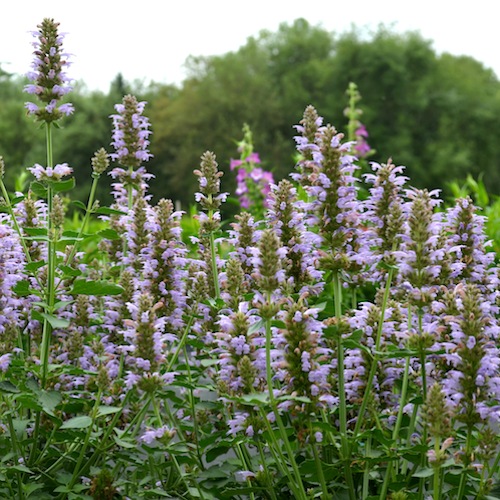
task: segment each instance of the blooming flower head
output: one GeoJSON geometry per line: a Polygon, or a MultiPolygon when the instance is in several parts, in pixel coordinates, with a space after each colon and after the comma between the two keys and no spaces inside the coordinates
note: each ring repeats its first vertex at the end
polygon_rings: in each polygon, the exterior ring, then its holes
{"type": "Polygon", "coordinates": [[[36,95],[43,105],[41,106],[31,102],[25,104],[29,114],[34,115],[37,120],[49,123],[59,120],[62,116],[71,114],[74,110],[73,106],[69,103],[58,105],[61,98],[73,89],[68,85],[70,81],[63,70],[64,66],[68,65],[67,54],[62,52],[62,42],[64,35],[58,32],[59,24],[52,19],[46,18],[37,26],[39,30],[31,33],[38,40],[33,42],[35,59],[32,64],[33,70],[26,75],[33,83],[26,85],[24,90],[28,93],[36,95]]]}
{"type": "Polygon", "coordinates": [[[135,96],[129,95],[125,95],[122,102],[123,103],[115,105],[117,113],[110,116],[112,118],[114,128],[112,136],[113,140],[111,144],[115,149],[116,152],[110,155],[112,159],[120,163],[123,167],[138,168],[144,162],[149,160],[152,156],[148,151],[149,142],[148,138],[151,133],[149,121],[143,114],[146,102],[138,102],[135,96]]]}
{"type": "Polygon", "coordinates": [[[72,168],[66,163],[58,164],[54,167],[44,167],[38,164],[36,164],[28,169],[35,177],[39,181],[59,181],[63,177],[70,175],[72,172],[72,168]]]}

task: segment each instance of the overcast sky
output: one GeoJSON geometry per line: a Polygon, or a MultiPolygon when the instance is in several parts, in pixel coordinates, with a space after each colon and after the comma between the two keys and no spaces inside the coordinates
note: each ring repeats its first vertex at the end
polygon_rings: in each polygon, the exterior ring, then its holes
{"type": "Polygon", "coordinates": [[[67,72],[71,78],[84,81],[90,89],[108,90],[110,83],[120,71],[128,81],[138,79],[147,83],[152,80],[163,83],[180,83],[186,75],[184,63],[188,55],[214,55],[236,50],[245,43],[249,36],[256,35],[263,29],[276,31],[282,22],[290,23],[301,16],[311,23],[340,34],[350,29],[352,25],[374,31],[382,23],[397,32],[416,30],[429,40],[437,53],[449,52],[455,55],[470,55],[500,76],[500,31],[496,9],[497,0],[476,0],[472,2],[458,2],[454,0],[345,0],[341,2],[336,0],[278,0],[212,0],[144,0],[132,2],[128,0],[86,0],[82,2],[67,0],[2,0],[0,7],[0,66],[11,73],[24,74],[29,70],[32,57],[32,32],[44,17],[51,17],[60,23],[60,30],[67,33],[64,44],[66,51],[72,54],[72,65],[67,72]]]}

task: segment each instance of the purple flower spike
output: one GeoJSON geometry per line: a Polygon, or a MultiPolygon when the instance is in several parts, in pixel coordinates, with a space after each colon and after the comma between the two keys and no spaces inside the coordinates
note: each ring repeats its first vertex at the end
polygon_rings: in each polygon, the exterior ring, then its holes
{"type": "Polygon", "coordinates": [[[58,33],[59,24],[52,19],[47,18],[38,26],[39,30],[31,33],[38,40],[32,43],[35,48],[32,66],[34,71],[30,71],[27,76],[33,83],[26,85],[24,91],[35,96],[44,104],[39,106],[31,102],[24,103],[28,113],[35,116],[36,120],[50,123],[59,120],[62,116],[71,114],[75,108],[69,103],[58,105],[61,98],[72,90],[69,79],[63,71],[64,66],[68,66],[67,54],[62,52],[62,46],[63,34],[58,33]]]}
{"type": "Polygon", "coordinates": [[[152,133],[149,129],[150,126],[148,118],[143,115],[146,102],[138,102],[134,96],[130,95],[126,95],[123,99],[122,103],[114,106],[118,114],[111,115],[113,122],[114,130],[112,136],[113,140],[111,144],[115,148],[115,152],[110,155],[112,159],[120,163],[123,167],[136,168],[140,167],[142,163],[149,160],[152,156],[149,152],[148,147],[150,143],[148,137],[152,133]]]}

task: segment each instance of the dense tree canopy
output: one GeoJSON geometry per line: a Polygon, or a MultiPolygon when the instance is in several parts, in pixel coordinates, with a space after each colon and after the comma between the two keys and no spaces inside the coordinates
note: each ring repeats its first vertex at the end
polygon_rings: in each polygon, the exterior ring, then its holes
{"type": "MultiPolygon", "coordinates": [[[[188,60],[189,76],[180,87],[156,84],[146,88],[125,82],[119,74],[107,93],[86,91],[81,85],[70,95],[77,112],[63,122],[63,128],[55,138],[56,161],[67,161],[75,170],[82,198],[89,178],[91,155],[101,146],[109,148],[113,107],[125,93],[132,92],[141,100],[148,100],[146,111],[152,124],[151,150],[154,156],[147,168],[157,176],[151,190],[156,195],[179,200],[186,209],[191,202],[197,184],[192,172],[198,165],[200,155],[206,150],[213,150],[225,175],[225,190],[234,190],[234,176],[229,170],[229,159],[237,156],[236,142],[241,139],[243,124],[247,123],[253,132],[255,150],[260,153],[265,168],[272,170],[277,179],[286,176],[294,167],[294,124],[298,123],[306,106],[311,103],[327,121],[344,131],[348,122],[343,112],[347,104],[346,88],[355,81],[361,94],[362,120],[370,133],[369,142],[378,151],[372,160],[385,162],[390,156],[395,163],[405,165],[414,185],[445,188],[449,180],[482,173],[489,191],[500,194],[500,173],[495,131],[500,129],[500,84],[493,72],[471,58],[436,54],[430,41],[413,32],[398,35],[383,27],[370,34],[354,29],[342,34],[332,33],[299,18],[292,25],[282,24],[276,33],[264,31],[248,40],[238,51],[211,57],[192,57],[188,60]]],[[[6,159],[8,184],[12,187],[21,169],[42,161],[43,138],[35,125],[24,114],[23,80],[0,71],[0,154],[6,159]]]]}

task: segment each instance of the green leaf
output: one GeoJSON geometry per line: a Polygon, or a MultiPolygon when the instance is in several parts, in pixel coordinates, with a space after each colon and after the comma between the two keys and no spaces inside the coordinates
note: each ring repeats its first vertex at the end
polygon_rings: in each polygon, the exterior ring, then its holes
{"type": "Polygon", "coordinates": [[[46,265],[46,261],[38,261],[36,262],[31,262],[27,264],[26,263],[25,269],[29,272],[33,272],[46,265]]]}
{"type": "Polygon", "coordinates": [[[45,412],[52,415],[53,411],[56,407],[61,401],[62,397],[60,393],[56,391],[43,391],[38,397],[38,401],[42,406],[45,412]]]}
{"type": "Polygon", "coordinates": [[[86,205],[82,202],[78,200],[74,200],[76,201],[72,201],[71,204],[77,207],[86,211],[87,209],[86,205]]]}
{"type": "Polygon", "coordinates": [[[24,227],[24,232],[30,236],[47,236],[48,232],[47,228],[39,227],[26,227],[25,229],[24,227]]]}
{"type": "Polygon", "coordinates": [[[11,470],[13,470],[21,472],[29,473],[33,473],[33,471],[24,465],[20,464],[18,464],[8,468],[11,470]]]}
{"type": "Polygon", "coordinates": [[[30,282],[27,280],[19,280],[12,288],[12,289],[18,296],[22,297],[31,295],[31,294],[35,293],[35,289],[34,291],[30,286],[30,282]]]}
{"type": "Polygon", "coordinates": [[[59,268],[64,274],[66,276],[74,277],[83,275],[81,274],[83,273],[79,270],[66,265],[60,265],[59,268]]]}
{"type": "Polygon", "coordinates": [[[246,394],[237,399],[239,402],[245,405],[260,405],[263,403],[268,403],[269,401],[269,397],[267,393],[261,392],[263,393],[246,394]]]}
{"type": "Polygon", "coordinates": [[[112,229],[103,229],[97,233],[98,236],[104,239],[115,240],[119,240],[122,238],[121,237],[118,233],[118,232],[112,229]]]}
{"type": "Polygon", "coordinates": [[[11,393],[13,394],[21,392],[16,386],[9,381],[5,380],[6,381],[0,381],[0,391],[2,392],[11,393]]]}
{"type": "Polygon", "coordinates": [[[251,335],[257,332],[262,328],[265,327],[265,320],[261,319],[259,319],[259,320],[251,325],[248,330],[248,335],[251,335]]]}
{"type": "Polygon", "coordinates": [[[51,184],[55,193],[57,193],[72,190],[75,186],[76,182],[74,177],[72,177],[66,180],[53,182],[51,184]]]}
{"type": "Polygon", "coordinates": [[[93,212],[97,214],[110,215],[127,215],[126,212],[125,212],[107,207],[99,207],[98,209],[93,212]]]}
{"type": "Polygon", "coordinates": [[[121,407],[107,406],[99,406],[98,408],[97,417],[98,417],[115,413],[121,411],[121,407]]]}
{"type": "Polygon", "coordinates": [[[95,281],[80,279],[78,279],[74,282],[72,290],[69,292],[70,294],[79,295],[77,294],[86,295],[100,296],[105,295],[118,295],[123,292],[123,288],[116,284],[104,281],[95,281]]]}
{"type": "Polygon", "coordinates": [[[433,468],[424,468],[422,469],[421,469],[415,473],[414,473],[412,477],[423,478],[425,478],[430,477],[434,475],[435,471],[433,468]]]}
{"type": "Polygon", "coordinates": [[[67,328],[70,324],[68,320],[60,318],[56,316],[50,314],[44,313],[40,313],[41,317],[48,321],[52,328],[57,329],[67,328]]]}
{"type": "Polygon", "coordinates": [[[137,445],[134,441],[134,443],[126,441],[123,440],[116,436],[114,436],[114,440],[116,444],[123,448],[128,449],[133,449],[137,448],[137,445]]]}
{"type": "Polygon", "coordinates": [[[42,183],[35,181],[31,183],[30,188],[33,193],[39,198],[47,199],[47,189],[42,183]]]}
{"type": "Polygon", "coordinates": [[[79,417],[74,417],[64,422],[60,428],[61,429],[79,429],[88,428],[91,424],[92,426],[92,420],[90,417],[86,416],[77,416],[79,417]]]}

